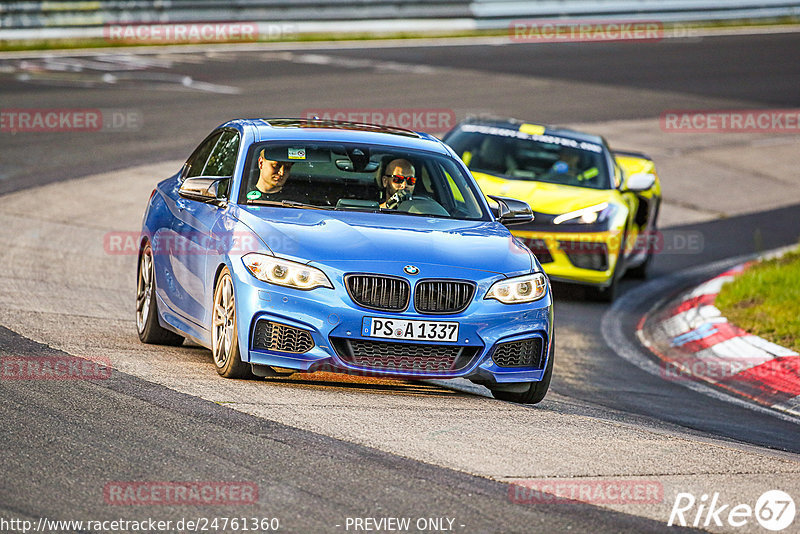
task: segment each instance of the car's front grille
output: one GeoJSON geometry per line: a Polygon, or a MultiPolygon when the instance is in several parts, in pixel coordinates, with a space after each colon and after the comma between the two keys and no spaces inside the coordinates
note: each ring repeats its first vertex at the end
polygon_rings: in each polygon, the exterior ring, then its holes
{"type": "Polygon", "coordinates": [[[608,269],[608,248],[605,243],[597,242],[565,241],[558,241],[559,246],[565,253],[570,261],[575,267],[599,271],[604,271],[608,269]]]}
{"type": "Polygon", "coordinates": [[[402,311],[407,308],[410,297],[410,285],[405,279],[381,275],[359,274],[352,274],[345,277],[346,286],[348,293],[355,303],[366,308],[384,311],[402,311]]]}
{"type": "Polygon", "coordinates": [[[255,349],[293,353],[304,353],[310,350],[315,346],[310,332],[305,330],[273,322],[267,321],[262,319],[258,321],[255,328],[253,345],[255,349]]]}
{"type": "Polygon", "coordinates": [[[536,337],[530,339],[501,343],[496,346],[491,359],[500,367],[517,367],[540,368],[542,367],[544,351],[543,350],[544,343],[542,338],[536,337]]]}
{"type": "Polygon", "coordinates": [[[475,289],[475,284],[471,282],[448,280],[422,280],[415,286],[414,302],[415,308],[419,313],[434,314],[444,314],[459,313],[468,307],[474,295],[475,289]]]}
{"type": "Polygon", "coordinates": [[[522,242],[533,252],[541,264],[552,263],[554,260],[548,248],[544,239],[532,238],[521,238],[522,242]]]}
{"type": "Polygon", "coordinates": [[[481,348],[449,345],[438,345],[338,338],[331,338],[331,342],[339,357],[348,364],[363,368],[381,371],[394,371],[428,373],[450,373],[467,367],[481,348]]]}

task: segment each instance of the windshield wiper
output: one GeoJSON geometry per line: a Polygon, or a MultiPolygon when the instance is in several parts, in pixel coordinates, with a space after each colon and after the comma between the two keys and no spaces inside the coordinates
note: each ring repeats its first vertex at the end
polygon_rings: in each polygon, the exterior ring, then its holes
{"type": "Polygon", "coordinates": [[[379,213],[387,214],[391,214],[404,215],[416,217],[427,217],[447,219],[453,219],[455,217],[436,214],[429,214],[421,212],[417,213],[402,211],[386,208],[381,208],[379,213]]]}
{"type": "Polygon", "coordinates": [[[275,201],[271,200],[248,199],[247,204],[254,204],[274,206],[298,208],[302,209],[331,210],[335,208],[324,206],[318,206],[290,200],[275,201]]]}

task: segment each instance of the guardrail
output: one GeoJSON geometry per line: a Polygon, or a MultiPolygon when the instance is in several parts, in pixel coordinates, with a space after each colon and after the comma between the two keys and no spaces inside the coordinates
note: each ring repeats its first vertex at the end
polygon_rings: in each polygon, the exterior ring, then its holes
{"type": "Polygon", "coordinates": [[[548,18],[567,17],[608,18],[619,17],[628,20],[645,19],[672,22],[708,21],[738,19],[758,19],[800,16],[800,2],[783,0],[594,0],[542,0],[534,2],[523,0],[476,0],[471,8],[479,27],[507,27],[508,21],[523,18],[548,18]]]}
{"type": "Polygon", "coordinates": [[[526,18],[558,18],[563,17],[649,19],[671,22],[741,18],[758,19],[793,16],[800,16],[800,1],[772,0],[543,0],[300,0],[135,0],[46,1],[13,0],[0,2],[0,39],[79,37],[102,37],[103,28],[115,24],[167,24],[217,21],[291,25],[294,32],[392,32],[445,30],[460,30],[507,27],[511,20],[526,18]]]}

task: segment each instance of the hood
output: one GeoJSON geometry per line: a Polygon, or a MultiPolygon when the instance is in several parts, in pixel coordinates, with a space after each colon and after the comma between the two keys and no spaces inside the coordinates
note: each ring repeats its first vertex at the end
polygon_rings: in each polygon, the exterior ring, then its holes
{"type": "Polygon", "coordinates": [[[617,192],[614,190],[602,190],[580,187],[524,180],[511,180],[477,172],[472,172],[484,194],[512,197],[527,202],[535,212],[558,215],[602,203],[615,201],[617,192]]]}
{"type": "Polygon", "coordinates": [[[277,256],[302,262],[331,265],[361,265],[367,270],[370,262],[439,265],[503,274],[517,274],[531,271],[533,258],[526,247],[520,245],[505,227],[496,222],[455,220],[390,214],[299,209],[264,206],[237,206],[236,217],[254,231],[277,256]]]}

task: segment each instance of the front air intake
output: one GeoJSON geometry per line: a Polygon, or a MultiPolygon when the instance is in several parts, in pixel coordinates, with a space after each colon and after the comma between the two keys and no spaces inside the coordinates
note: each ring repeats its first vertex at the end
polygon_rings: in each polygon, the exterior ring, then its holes
{"type": "Polygon", "coordinates": [[[254,349],[280,352],[295,353],[304,353],[310,350],[315,346],[311,335],[308,331],[279,323],[263,320],[259,320],[256,325],[254,335],[253,345],[254,349]]]}
{"type": "Polygon", "coordinates": [[[537,337],[524,340],[501,343],[496,346],[492,356],[492,359],[497,366],[509,368],[532,368],[541,369],[544,357],[544,353],[543,349],[544,345],[542,338],[537,337]]]}
{"type": "Polygon", "coordinates": [[[442,374],[456,372],[465,368],[471,363],[481,347],[469,346],[441,345],[414,343],[405,343],[377,340],[348,339],[332,337],[331,342],[339,357],[348,364],[362,368],[382,372],[416,372],[424,374],[442,374]]]}

